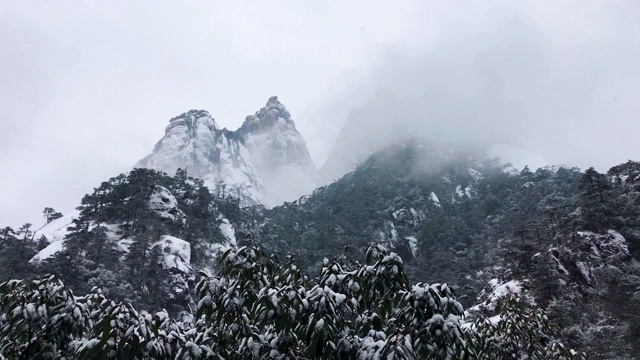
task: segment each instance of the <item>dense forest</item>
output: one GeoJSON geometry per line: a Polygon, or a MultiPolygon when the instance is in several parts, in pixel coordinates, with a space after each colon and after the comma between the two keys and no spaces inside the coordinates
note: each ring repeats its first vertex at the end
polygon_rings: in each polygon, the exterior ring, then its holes
{"type": "Polygon", "coordinates": [[[379,245],[366,250],[366,262],[362,264],[343,257],[324,261],[320,275],[312,279],[301,271],[292,256],[284,263],[258,249],[243,247],[226,251],[220,261],[221,268],[216,276],[204,275],[195,290],[198,300],[194,321],[175,321],[163,310],[150,313],[136,310],[129,302],[113,303],[96,287],[83,297],[76,297],[63,282],[53,276],[37,280],[12,280],[0,285],[0,305],[5,309],[0,326],[0,357],[11,359],[168,359],[419,359],[512,359],[516,355],[526,358],[549,359],[584,359],[584,355],[566,347],[554,338],[554,330],[543,310],[514,297],[500,298],[500,322],[481,316],[470,322],[462,323],[464,310],[447,284],[409,284],[400,257],[379,245]]]}
{"type": "Polygon", "coordinates": [[[356,359],[398,358],[471,359],[555,358],[632,359],[640,352],[640,207],[640,162],[629,161],[601,174],[594,169],[552,168],[516,172],[470,153],[447,152],[414,142],[381,150],[343,178],[293,202],[269,209],[259,206],[245,207],[221,185],[211,190],[181,169],[173,176],[147,169],[137,169],[107,180],[84,197],[73,216],[46,207],[42,231],[29,223],[17,229],[6,227],[0,232],[0,332],[0,356],[7,358],[110,358],[116,359],[175,358],[333,358],[356,359]],[[62,228],[61,240],[40,235],[57,226],[62,228]]]}

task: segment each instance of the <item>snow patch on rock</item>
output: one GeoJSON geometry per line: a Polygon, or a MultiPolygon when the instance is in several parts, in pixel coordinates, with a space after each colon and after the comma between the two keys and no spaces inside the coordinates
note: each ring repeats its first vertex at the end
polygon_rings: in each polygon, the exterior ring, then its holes
{"type": "Polygon", "coordinates": [[[468,171],[469,175],[474,181],[478,181],[482,179],[482,174],[478,171],[472,168],[469,168],[468,171]]]}
{"type": "Polygon", "coordinates": [[[624,236],[614,230],[608,230],[607,234],[598,234],[588,231],[581,231],[577,233],[586,240],[592,243],[591,251],[604,259],[621,260],[629,257],[630,253],[627,241],[624,236]]]}
{"type": "Polygon", "coordinates": [[[417,238],[414,236],[409,236],[404,238],[408,241],[409,246],[413,256],[415,257],[417,253],[417,238]]]}
{"type": "Polygon", "coordinates": [[[430,198],[431,200],[437,207],[441,207],[441,204],[439,199],[437,195],[433,192],[430,193],[430,198]]]}
{"type": "Polygon", "coordinates": [[[227,241],[228,245],[235,247],[237,246],[237,242],[235,234],[235,230],[231,224],[230,223],[228,219],[224,218],[219,226],[219,228],[223,236],[227,241]]]}
{"type": "Polygon", "coordinates": [[[47,247],[46,247],[40,251],[29,260],[29,263],[36,263],[51,257],[52,256],[57,253],[64,250],[65,246],[65,240],[59,240],[49,244],[47,247]]]}
{"type": "MultiPolygon", "coordinates": [[[[488,282],[488,283],[478,296],[477,299],[477,304],[468,310],[471,313],[475,313],[483,311],[487,311],[491,312],[495,310],[497,305],[500,300],[511,295],[518,296],[522,295],[524,291],[523,281],[514,279],[505,281],[500,279],[494,278],[488,282]]],[[[534,299],[529,296],[529,298],[534,299]]]]}
{"type": "Polygon", "coordinates": [[[151,195],[148,203],[149,209],[155,211],[160,217],[180,222],[185,225],[186,221],[186,216],[182,210],[178,206],[178,201],[170,191],[164,187],[156,185],[152,194],[151,195]]]}
{"type": "Polygon", "coordinates": [[[191,253],[190,245],[187,241],[168,235],[161,236],[159,241],[153,245],[160,245],[164,259],[164,265],[166,269],[174,269],[186,275],[190,279],[195,279],[195,273],[190,265],[191,253]]]}

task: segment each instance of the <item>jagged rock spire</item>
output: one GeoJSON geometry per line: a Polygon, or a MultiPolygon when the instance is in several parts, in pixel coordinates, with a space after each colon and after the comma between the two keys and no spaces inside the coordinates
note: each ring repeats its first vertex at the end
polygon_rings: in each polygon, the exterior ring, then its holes
{"type": "Polygon", "coordinates": [[[164,171],[172,175],[179,168],[188,168],[189,175],[203,179],[208,187],[214,190],[222,185],[234,196],[238,196],[248,205],[260,203],[270,205],[292,200],[311,191],[320,184],[317,170],[308,152],[305,141],[297,130],[289,112],[276,96],[271,96],[265,106],[253,115],[247,116],[241,127],[236,131],[230,131],[219,127],[209,112],[202,110],[191,110],[171,119],[165,131],[165,135],[156,145],[152,153],[137,163],[135,167],[146,167],[164,171]]]}
{"type": "Polygon", "coordinates": [[[268,100],[266,106],[269,106],[275,104],[280,104],[280,103],[277,96],[271,96],[268,100]]]}

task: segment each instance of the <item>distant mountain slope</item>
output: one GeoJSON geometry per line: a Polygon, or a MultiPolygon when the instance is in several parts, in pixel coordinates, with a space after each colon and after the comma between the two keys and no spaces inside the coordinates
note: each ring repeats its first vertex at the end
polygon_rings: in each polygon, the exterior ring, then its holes
{"type": "Polygon", "coordinates": [[[380,96],[376,96],[360,107],[352,109],[348,115],[324,163],[319,170],[325,184],[331,183],[353,170],[375,153],[389,146],[400,143],[410,138],[422,138],[434,145],[445,148],[453,147],[461,151],[486,154],[491,159],[499,157],[502,163],[509,163],[519,171],[526,165],[533,170],[550,164],[539,156],[509,144],[515,139],[502,138],[490,132],[488,128],[482,126],[482,116],[467,118],[469,114],[460,114],[456,106],[452,106],[442,113],[429,111],[431,104],[426,104],[410,98],[398,98],[382,91],[380,96]]]}
{"type": "MultiPolygon", "coordinates": [[[[483,154],[462,153],[416,141],[406,141],[376,152],[354,170],[333,183],[318,189],[311,195],[258,214],[254,236],[275,251],[299,253],[306,266],[315,267],[327,256],[339,256],[347,247],[359,255],[372,243],[383,243],[397,253],[408,263],[407,271],[412,281],[445,282],[453,287],[462,303],[468,306],[486,301],[481,292],[486,284],[495,284],[488,292],[495,292],[499,284],[518,284],[517,290],[526,293],[534,302],[547,308],[563,334],[573,346],[599,358],[633,359],[640,349],[638,343],[631,340],[639,334],[634,313],[640,310],[640,202],[640,164],[631,162],[612,168],[609,174],[599,174],[592,169],[582,172],[577,169],[552,168],[518,171],[489,159],[483,154]],[[603,344],[599,338],[617,339],[603,344]],[[584,314],[575,309],[589,309],[584,314]]],[[[492,316],[490,307],[479,306],[492,316]]]]}
{"type": "Polygon", "coordinates": [[[171,119],[165,131],[165,135],[156,145],[151,153],[137,163],[135,167],[141,167],[159,170],[172,174],[179,168],[186,169],[189,175],[202,179],[209,188],[217,192],[225,192],[229,195],[240,198],[245,205],[267,204],[275,205],[311,192],[319,183],[319,176],[302,138],[285,106],[274,96],[269,99],[266,105],[254,115],[247,117],[241,127],[235,131],[220,128],[210,114],[203,110],[193,110],[171,119]]]}

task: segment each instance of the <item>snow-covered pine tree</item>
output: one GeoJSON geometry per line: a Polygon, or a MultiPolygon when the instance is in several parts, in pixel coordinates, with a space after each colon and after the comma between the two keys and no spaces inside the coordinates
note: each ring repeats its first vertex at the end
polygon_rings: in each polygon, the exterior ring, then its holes
{"type": "Polygon", "coordinates": [[[195,359],[354,359],[371,360],[383,358],[404,359],[582,359],[580,355],[554,342],[548,331],[549,320],[541,309],[525,310],[508,302],[504,307],[498,324],[480,317],[472,326],[462,327],[463,310],[447,284],[408,284],[401,258],[379,245],[368,249],[365,263],[361,263],[344,257],[324,261],[320,276],[312,279],[301,271],[294,257],[289,257],[284,264],[257,248],[243,247],[227,251],[221,259],[221,269],[216,275],[206,274],[197,287],[198,300],[195,324],[171,320],[165,310],[151,313],[135,309],[130,302],[115,303],[106,299],[97,287],[85,296],[77,297],[58,279],[52,276],[37,280],[13,280],[0,284],[0,356],[13,359],[195,359]]]}

